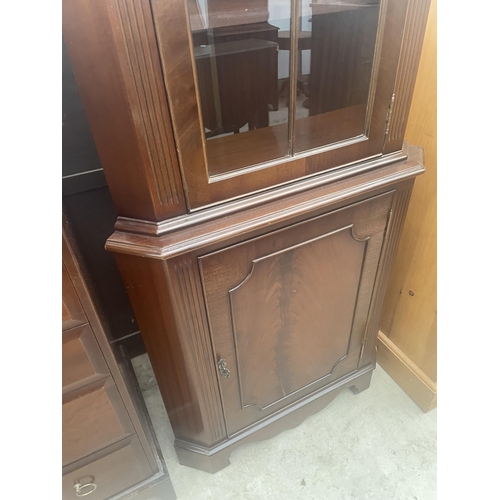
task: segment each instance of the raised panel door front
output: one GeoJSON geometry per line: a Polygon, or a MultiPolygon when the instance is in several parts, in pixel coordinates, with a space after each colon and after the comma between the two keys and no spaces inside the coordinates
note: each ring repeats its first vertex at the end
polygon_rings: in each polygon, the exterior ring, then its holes
{"type": "Polygon", "coordinates": [[[351,231],[352,225],[348,225],[333,232],[254,260],[251,272],[240,285],[229,291],[231,310],[240,377],[241,402],[243,407],[254,406],[266,409],[308,385],[330,376],[337,364],[347,356],[349,349],[349,336],[345,335],[351,328],[366,241],[359,241],[352,237],[351,231]]]}
{"type": "Polygon", "coordinates": [[[228,431],[232,435],[294,402],[356,370],[365,333],[366,322],[385,230],[392,201],[390,192],[339,210],[331,212],[199,258],[211,334],[217,362],[224,360],[228,377],[221,376],[220,384],[228,431]]]}

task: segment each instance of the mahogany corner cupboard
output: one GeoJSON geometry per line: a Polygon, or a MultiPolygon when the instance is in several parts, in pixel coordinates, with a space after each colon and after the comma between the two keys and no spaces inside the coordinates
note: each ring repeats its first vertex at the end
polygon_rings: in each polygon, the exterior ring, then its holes
{"type": "Polygon", "coordinates": [[[368,388],[376,360],[376,341],[381,304],[415,178],[424,171],[422,150],[403,142],[430,0],[63,0],[63,35],[118,217],[106,248],[114,252],[143,337],[175,436],[175,447],[181,463],[213,473],[228,464],[230,453],[241,443],[273,436],[326,406],[341,390],[351,387],[355,392],[368,388]]]}

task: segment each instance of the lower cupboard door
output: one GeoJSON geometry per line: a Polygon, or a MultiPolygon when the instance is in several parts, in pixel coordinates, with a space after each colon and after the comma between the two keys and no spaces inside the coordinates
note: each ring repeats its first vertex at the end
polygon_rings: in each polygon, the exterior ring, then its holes
{"type": "Polygon", "coordinates": [[[220,375],[220,384],[228,432],[232,435],[313,392],[358,369],[358,362],[365,334],[366,322],[393,195],[392,191],[203,256],[199,260],[212,338],[220,375]]]}

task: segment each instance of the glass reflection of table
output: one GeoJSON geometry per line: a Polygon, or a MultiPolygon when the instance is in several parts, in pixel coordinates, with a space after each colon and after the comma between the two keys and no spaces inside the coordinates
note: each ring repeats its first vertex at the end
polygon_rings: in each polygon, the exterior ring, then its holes
{"type": "Polygon", "coordinates": [[[270,126],[268,105],[273,109],[278,109],[278,44],[267,40],[247,39],[195,47],[194,52],[198,77],[204,127],[208,129],[207,138],[213,137],[222,133],[237,133],[247,122],[249,130],[270,126]]]}

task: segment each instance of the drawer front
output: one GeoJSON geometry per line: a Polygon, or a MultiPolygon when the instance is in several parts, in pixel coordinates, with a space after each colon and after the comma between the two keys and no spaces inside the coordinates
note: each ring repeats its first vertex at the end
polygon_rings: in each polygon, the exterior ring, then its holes
{"type": "Polygon", "coordinates": [[[233,434],[357,369],[386,226],[393,196],[390,192],[336,211],[328,213],[199,258],[200,266],[217,363],[224,359],[228,373],[219,365],[220,380],[228,431],[233,434]]]}
{"type": "Polygon", "coordinates": [[[63,451],[62,456],[63,466],[76,461],[126,437],[135,433],[126,409],[116,387],[108,379],[86,387],[78,391],[74,391],[63,396],[62,428],[63,451]]]}
{"type": "Polygon", "coordinates": [[[80,467],[76,463],[70,472],[63,471],[62,486],[62,496],[63,500],[77,499],[83,497],[93,500],[104,500],[121,492],[135,485],[151,476],[153,472],[150,467],[137,436],[133,436],[117,444],[109,449],[110,453],[97,457],[93,460],[88,461],[89,463],[80,467]]]}
{"type": "Polygon", "coordinates": [[[70,278],[67,270],[64,264],[62,264],[62,331],[70,329],[87,322],[87,319],[77,295],[70,278]]]}
{"type": "Polygon", "coordinates": [[[63,333],[62,338],[62,378],[63,392],[67,392],[76,386],[85,384],[104,377],[108,375],[109,371],[106,363],[91,329],[89,325],[77,327],[63,333]]]}

